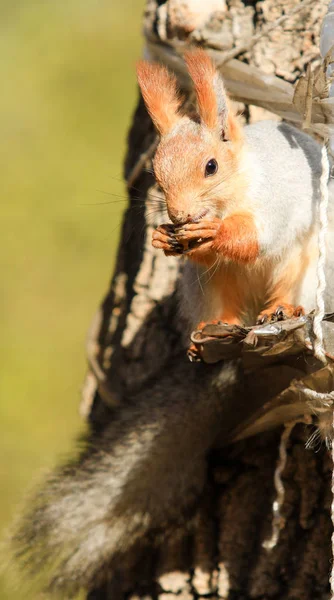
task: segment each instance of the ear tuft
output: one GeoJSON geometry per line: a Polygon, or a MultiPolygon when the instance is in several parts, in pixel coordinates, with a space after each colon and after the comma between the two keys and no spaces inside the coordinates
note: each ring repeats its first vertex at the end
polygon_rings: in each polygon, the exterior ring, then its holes
{"type": "Polygon", "coordinates": [[[200,117],[202,121],[208,128],[224,130],[227,124],[227,115],[228,113],[226,96],[223,81],[210,58],[204,50],[200,49],[185,53],[185,59],[189,73],[194,83],[200,117]]]}
{"type": "Polygon", "coordinates": [[[137,65],[137,77],[141,92],[148,111],[159,133],[163,136],[170,131],[180,118],[178,111],[181,105],[181,100],[178,95],[177,84],[177,78],[172,74],[163,66],[145,61],[140,61],[137,65]]]}
{"type": "Polygon", "coordinates": [[[230,108],[229,110],[227,120],[227,124],[226,131],[227,139],[234,143],[236,145],[241,145],[244,141],[243,127],[237,117],[230,108]]]}

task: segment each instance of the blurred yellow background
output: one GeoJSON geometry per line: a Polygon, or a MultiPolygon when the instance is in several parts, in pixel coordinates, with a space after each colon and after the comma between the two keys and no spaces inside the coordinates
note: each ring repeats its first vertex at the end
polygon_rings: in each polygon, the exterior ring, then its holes
{"type": "MultiPolygon", "coordinates": [[[[125,205],[116,195],[126,194],[121,179],[126,137],[136,99],[135,62],[142,52],[141,23],[144,0],[32,0],[2,0],[0,8],[0,48],[3,71],[0,101],[1,228],[0,255],[2,279],[1,310],[1,428],[0,445],[1,465],[0,528],[7,526],[28,487],[40,476],[40,470],[53,465],[74,446],[73,438],[84,427],[78,415],[80,389],[85,373],[85,336],[92,317],[107,287],[113,265],[119,232],[120,218],[125,205]]],[[[0,600],[28,600],[26,593],[8,591],[5,580],[0,582],[0,600]]]]}

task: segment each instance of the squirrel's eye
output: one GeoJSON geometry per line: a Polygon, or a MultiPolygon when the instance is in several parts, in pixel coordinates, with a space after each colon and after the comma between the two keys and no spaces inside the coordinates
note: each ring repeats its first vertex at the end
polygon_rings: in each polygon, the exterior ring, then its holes
{"type": "Polygon", "coordinates": [[[213,175],[217,172],[218,168],[218,164],[216,160],[214,159],[210,159],[206,165],[205,170],[205,177],[213,175]]]}

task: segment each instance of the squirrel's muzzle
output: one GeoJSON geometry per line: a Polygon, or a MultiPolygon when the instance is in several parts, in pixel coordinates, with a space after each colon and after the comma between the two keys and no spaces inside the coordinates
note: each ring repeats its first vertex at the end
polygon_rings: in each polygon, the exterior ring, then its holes
{"type": "Polygon", "coordinates": [[[207,214],[209,209],[203,209],[194,213],[186,211],[172,211],[168,210],[169,217],[175,225],[183,225],[186,223],[194,223],[200,221],[207,214]]]}

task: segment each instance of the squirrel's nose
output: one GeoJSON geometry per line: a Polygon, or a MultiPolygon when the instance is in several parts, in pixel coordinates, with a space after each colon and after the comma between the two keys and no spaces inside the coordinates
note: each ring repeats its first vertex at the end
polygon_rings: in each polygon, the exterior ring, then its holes
{"type": "Polygon", "coordinates": [[[175,225],[182,225],[189,221],[189,219],[190,215],[186,212],[182,211],[178,211],[174,212],[174,211],[169,215],[172,221],[175,225]]]}
{"type": "Polygon", "coordinates": [[[207,214],[209,209],[202,209],[201,211],[197,211],[197,213],[191,213],[183,211],[180,211],[174,212],[169,215],[172,221],[175,225],[182,225],[186,223],[192,222],[196,222],[200,220],[207,214]]]}

